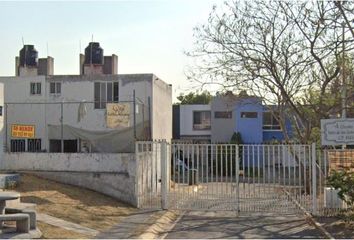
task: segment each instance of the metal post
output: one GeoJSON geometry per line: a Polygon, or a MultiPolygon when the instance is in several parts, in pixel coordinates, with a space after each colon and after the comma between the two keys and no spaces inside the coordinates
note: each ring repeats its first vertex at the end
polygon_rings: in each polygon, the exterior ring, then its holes
{"type": "Polygon", "coordinates": [[[317,214],[317,180],[316,167],[316,144],[314,143],[312,143],[312,158],[311,156],[312,164],[312,198],[313,210],[313,214],[317,214]]]}
{"type": "Polygon", "coordinates": [[[161,149],[160,147],[161,151],[161,205],[162,209],[166,210],[167,208],[167,199],[168,183],[167,178],[168,176],[167,171],[168,171],[167,167],[168,165],[167,160],[168,162],[167,153],[167,144],[166,140],[164,140],[160,143],[161,149]]]}
{"type": "Polygon", "coordinates": [[[63,134],[64,136],[63,129],[63,102],[61,102],[61,116],[60,120],[61,124],[61,151],[63,154],[64,150],[64,143],[63,136],[64,138],[63,134]]]}
{"type": "Polygon", "coordinates": [[[239,186],[239,169],[240,171],[239,163],[240,159],[239,158],[239,145],[236,145],[236,161],[235,165],[236,169],[235,168],[236,185],[236,195],[237,201],[236,199],[237,207],[237,212],[240,212],[240,203],[239,186]]]}
{"type": "MultiPolygon", "coordinates": [[[[345,68],[345,22],[343,22],[342,25],[342,112],[341,116],[344,120],[346,117],[346,94],[347,96],[346,89],[347,91],[346,87],[345,68]]],[[[345,149],[346,147],[347,146],[343,144],[341,149],[345,149]]]]}
{"type": "Polygon", "coordinates": [[[133,114],[134,134],[134,138],[136,141],[136,101],[135,90],[133,90],[133,104],[134,104],[133,108],[134,114],[133,114]]]}
{"type": "Polygon", "coordinates": [[[144,111],[145,113],[145,107],[144,103],[140,104],[142,105],[141,109],[142,107],[142,121],[143,125],[142,123],[143,129],[143,135],[145,141],[146,139],[145,124],[145,119],[144,114],[145,116],[144,111]]]}
{"type": "Polygon", "coordinates": [[[8,119],[7,112],[8,105],[5,103],[4,105],[5,109],[4,110],[5,126],[5,151],[8,152],[9,152],[8,145],[8,122],[7,117],[8,119]]]}
{"type": "Polygon", "coordinates": [[[141,178],[143,177],[141,173],[140,173],[139,148],[139,144],[137,141],[135,144],[135,158],[136,166],[135,183],[135,191],[136,203],[136,207],[138,208],[142,207],[140,205],[140,199],[139,182],[140,176],[141,178]]]}
{"type": "Polygon", "coordinates": [[[152,138],[152,134],[151,129],[152,129],[151,120],[151,101],[149,96],[148,98],[148,110],[149,126],[149,137],[150,141],[152,138]]]}

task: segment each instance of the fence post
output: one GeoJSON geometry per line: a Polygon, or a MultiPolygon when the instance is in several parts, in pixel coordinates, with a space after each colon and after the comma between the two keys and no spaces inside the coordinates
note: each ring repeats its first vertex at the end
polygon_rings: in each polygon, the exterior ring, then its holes
{"type": "Polygon", "coordinates": [[[317,176],[316,169],[317,171],[316,158],[316,144],[314,143],[312,143],[312,158],[311,156],[312,164],[312,198],[313,210],[313,214],[317,214],[317,176]]]}
{"type": "MultiPolygon", "coordinates": [[[[8,146],[8,120],[7,120],[8,118],[7,113],[8,105],[6,102],[4,105],[5,109],[4,110],[5,126],[5,150],[6,152],[10,152],[10,150],[8,146]]],[[[4,146],[1,147],[4,148],[4,146]]]]}
{"type": "Polygon", "coordinates": [[[167,141],[165,140],[164,139],[161,143],[161,186],[161,208],[165,210],[167,209],[167,203],[168,179],[168,175],[167,173],[168,169],[167,146],[167,141]]]}
{"type": "Polygon", "coordinates": [[[143,177],[140,172],[140,163],[138,155],[139,155],[139,143],[137,142],[135,142],[135,165],[136,163],[135,170],[135,191],[136,203],[136,207],[138,208],[142,207],[140,205],[140,195],[139,186],[140,180],[139,182],[139,177],[143,178],[143,177]]]}
{"type": "Polygon", "coordinates": [[[240,145],[238,143],[236,146],[236,155],[235,157],[236,161],[235,165],[236,171],[235,170],[236,186],[236,194],[237,212],[240,212],[240,204],[239,187],[239,181],[240,167],[239,163],[240,163],[239,153],[239,149],[240,145]]]}
{"type": "Polygon", "coordinates": [[[64,141],[63,136],[64,138],[63,123],[63,104],[65,103],[61,102],[61,116],[60,120],[61,124],[61,151],[63,154],[64,150],[64,141]]]}
{"type": "Polygon", "coordinates": [[[151,104],[150,97],[148,97],[148,112],[149,124],[148,122],[149,126],[148,128],[149,130],[149,138],[147,139],[152,140],[152,131],[151,116],[151,104]]]}
{"type": "Polygon", "coordinates": [[[133,109],[134,113],[133,116],[134,132],[134,138],[136,141],[136,99],[135,90],[133,90],[133,109]]]}

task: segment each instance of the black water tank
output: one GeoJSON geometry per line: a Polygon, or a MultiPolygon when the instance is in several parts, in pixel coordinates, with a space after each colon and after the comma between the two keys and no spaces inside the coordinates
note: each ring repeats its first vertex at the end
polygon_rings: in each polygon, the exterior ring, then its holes
{"type": "Polygon", "coordinates": [[[90,42],[88,46],[85,49],[85,64],[103,64],[103,58],[104,60],[103,54],[103,50],[100,46],[98,42],[90,42]]]}
{"type": "Polygon", "coordinates": [[[37,66],[38,64],[38,53],[36,49],[35,50],[34,45],[24,45],[24,46],[20,51],[20,66],[37,66]]]}

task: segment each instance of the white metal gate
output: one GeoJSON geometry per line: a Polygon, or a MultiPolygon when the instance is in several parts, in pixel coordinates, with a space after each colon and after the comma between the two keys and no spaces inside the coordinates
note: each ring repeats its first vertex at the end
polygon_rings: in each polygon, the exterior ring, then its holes
{"type": "Polygon", "coordinates": [[[139,208],[185,209],[190,210],[229,210],[243,212],[261,211],[284,212],[299,212],[299,205],[310,211],[316,211],[317,202],[316,195],[317,186],[316,181],[317,176],[316,151],[314,145],[248,145],[220,144],[186,144],[168,143],[164,141],[158,142],[136,142],[137,167],[136,190],[139,208]]]}

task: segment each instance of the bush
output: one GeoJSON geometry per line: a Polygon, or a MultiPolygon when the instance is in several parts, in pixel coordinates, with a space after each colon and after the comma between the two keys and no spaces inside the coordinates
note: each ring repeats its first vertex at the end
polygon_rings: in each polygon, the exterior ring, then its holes
{"type": "Polygon", "coordinates": [[[332,171],[330,175],[327,180],[328,184],[335,189],[338,190],[338,194],[339,198],[348,204],[348,206],[353,207],[354,199],[354,172],[344,171],[332,171]]]}

